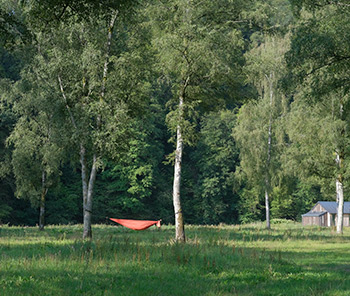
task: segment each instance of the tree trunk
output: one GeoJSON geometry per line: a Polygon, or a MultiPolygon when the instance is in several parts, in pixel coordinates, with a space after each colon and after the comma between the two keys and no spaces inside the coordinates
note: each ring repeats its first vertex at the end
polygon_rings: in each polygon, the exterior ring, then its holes
{"type": "Polygon", "coordinates": [[[81,172],[82,184],[83,202],[83,218],[85,215],[85,211],[87,200],[88,190],[87,171],[86,156],[86,152],[85,148],[83,144],[81,144],[80,147],[80,154],[81,172]]]}
{"type": "Polygon", "coordinates": [[[338,234],[342,234],[343,232],[343,217],[344,201],[343,188],[343,184],[341,181],[341,177],[340,177],[336,180],[336,184],[337,202],[337,221],[336,230],[338,234]]]}
{"type": "MultiPolygon", "coordinates": [[[[337,215],[336,230],[338,234],[342,234],[343,232],[343,215],[344,203],[343,184],[343,180],[342,175],[340,172],[336,180],[336,191],[337,211],[337,215]]],[[[339,154],[341,153],[337,153],[337,156],[336,161],[339,169],[341,169],[343,164],[343,157],[339,154]]]]}
{"type": "MultiPolygon", "coordinates": [[[[179,123],[177,126],[177,137],[176,142],[175,161],[174,171],[173,194],[173,201],[175,216],[175,229],[176,231],[175,240],[181,242],[185,242],[185,235],[183,215],[181,205],[180,194],[181,172],[182,159],[183,147],[183,141],[181,127],[179,123]]],[[[182,118],[183,100],[183,96],[179,96],[179,101],[180,121],[182,118]]]]}
{"type": "Polygon", "coordinates": [[[97,158],[95,153],[93,156],[93,162],[90,174],[89,182],[88,183],[87,194],[84,208],[84,212],[83,239],[92,239],[92,230],[91,226],[92,210],[93,190],[96,179],[97,173],[97,158]]]}
{"type": "MultiPolygon", "coordinates": [[[[343,183],[343,179],[342,172],[344,157],[344,150],[342,146],[340,146],[338,151],[336,153],[336,161],[338,168],[339,172],[336,180],[337,208],[337,217],[336,230],[338,234],[342,234],[343,232],[343,216],[344,204],[343,183]]],[[[341,98],[340,103],[340,108],[339,113],[341,120],[345,121],[344,115],[344,111],[343,98],[341,98]]],[[[341,131],[341,138],[343,139],[345,135],[345,131],[344,127],[341,131]]]]}
{"type": "Polygon", "coordinates": [[[265,200],[266,216],[266,227],[267,229],[271,229],[270,220],[270,214],[269,197],[268,192],[269,191],[265,190],[265,200]]]}
{"type": "Polygon", "coordinates": [[[101,94],[101,99],[103,99],[105,94],[105,90],[107,77],[108,67],[110,55],[110,50],[112,38],[112,33],[114,28],[116,17],[117,19],[118,14],[118,10],[116,10],[112,16],[111,19],[108,30],[105,59],[103,71],[103,75],[101,87],[101,91],[100,96],[101,94]]]}
{"type": "Polygon", "coordinates": [[[39,229],[40,231],[44,230],[45,224],[45,206],[46,196],[48,189],[46,185],[46,174],[44,170],[42,173],[42,189],[40,201],[40,205],[39,222],[39,229]]]}
{"type": "Polygon", "coordinates": [[[269,119],[268,138],[268,145],[267,158],[266,165],[265,186],[265,199],[266,221],[266,225],[267,229],[271,229],[270,220],[270,215],[269,196],[270,182],[269,173],[269,169],[271,161],[272,138],[272,115],[273,95],[274,95],[273,91],[273,87],[272,83],[273,79],[273,75],[271,72],[268,78],[267,74],[266,76],[268,81],[269,87],[269,95],[270,103],[269,101],[270,109],[269,119]]]}
{"type": "Polygon", "coordinates": [[[92,239],[92,229],[91,225],[92,219],[92,209],[93,193],[94,185],[96,180],[97,172],[97,157],[95,153],[93,156],[93,162],[92,167],[90,173],[90,177],[88,181],[88,175],[86,161],[86,154],[85,147],[81,144],[80,154],[81,170],[82,181],[83,195],[83,239],[92,239]]]}

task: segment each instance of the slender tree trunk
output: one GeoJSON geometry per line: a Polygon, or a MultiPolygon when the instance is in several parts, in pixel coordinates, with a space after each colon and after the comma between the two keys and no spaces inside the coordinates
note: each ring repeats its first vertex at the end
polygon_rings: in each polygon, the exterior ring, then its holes
{"type": "Polygon", "coordinates": [[[95,153],[93,156],[93,161],[89,179],[88,178],[88,171],[86,163],[86,153],[85,149],[83,145],[81,145],[80,155],[81,169],[82,184],[83,192],[83,239],[92,239],[92,228],[91,226],[93,194],[94,185],[96,180],[97,172],[97,157],[95,153]]]}
{"type": "MultiPolygon", "coordinates": [[[[336,180],[337,208],[337,217],[336,230],[338,234],[342,234],[343,232],[343,216],[344,204],[343,183],[343,178],[342,173],[341,171],[343,167],[344,155],[344,151],[343,147],[339,147],[341,148],[336,152],[336,162],[338,167],[339,173],[336,180]]],[[[346,120],[342,117],[344,117],[344,109],[343,100],[341,97],[340,102],[340,108],[339,113],[341,121],[342,120],[346,120]]],[[[341,141],[345,135],[345,131],[344,127],[341,131],[341,141]]]]}
{"type": "Polygon", "coordinates": [[[83,235],[83,239],[91,239],[92,237],[92,230],[91,226],[92,210],[93,192],[95,181],[96,181],[97,171],[97,158],[95,153],[93,156],[93,162],[90,174],[89,183],[88,181],[87,195],[84,208],[84,223],[83,228],[84,226],[83,235]]]}
{"type": "Polygon", "coordinates": [[[46,196],[48,189],[46,185],[46,174],[44,170],[42,173],[42,189],[40,201],[40,205],[39,222],[39,229],[40,231],[44,230],[45,224],[45,206],[46,196]]]}
{"type": "MultiPolygon", "coordinates": [[[[342,175],[343,174],[339,173],[336,180],[336,191],[337,211],[337,215],[336,230],[338,234],[342,234],[343,232],[343,217],[344,203],[343,184],[343,180],[342,175]]],[[[339,169],[341,169],[343,165],[343,157],[339,154],[341,153],[337,153],[337,157],[336,160],[338,168],[339,169]]]]}
{"type": "Polygon", "coordinates": [[[270,220],[270,214],[269,197],[268,192],[265,188],[265,200],[266,216],[266,227],[267,229],[271,229],[270,220]]]}
{"type": "MultiPolygon", "coordinates": [[[[177,137],[176,142],[175,161],[174,171],[173,194],[173,201],[175,216],[175,227],[176,233],[175,237],[176,241],[185,242],[185,235],[183,215],[181,205],[180,194],[181,172],[182,159],[183,147],[183,141],[181,127],[179,123],[177,126],[177,137]]],[[[179,96],[179,102],[180,120],[182,120],[183,100],[183,96],[179,96]]]]}
{"type": "Polygon", "coordinates": [[[105,59],[103,71],[103,75],[101,87],[101,91],[100,96],[101,94],[101,99],[103,99],[105,94],[106,83],[108,70],[108,66],[110,57],[110,50],[112,38],[113,28],[114,30],[115,21],[118,15],[118,10],[116,10],[112,16],[108,30],[107,40],[106,49],[105,59]]]}
{"type": "Polygon", "coordinates": [[[272,83],[273,79],[273,75],[271,72],[269,76],[270,77],[266,76],[268,81],[269,87],[269,95],[270,103],[269,101],[270,109],[269,119],[268,138],[268,145],[267,158],[266,165],[265,186],[265,199],[266,221],[266,225],[267,229],[271,229],[270,218],[270,213],[269,196],[270,182],[269,173],[269,169],[271,161],[272,138],[272,115],[273,95],[274,95],[273,91],[273,87],[272,83]]]}
{"type": "Polygon", "coordinates": [[[271,146],[272,130],[271,115],[270,117],[269,127],[268,136],[268,147],[267,166],[265,180],[265,201],[266,221],[266,225],[267,229],[271,229],[270,220],[270,213],[269,196],[269,192],[268,194],[270,187],[269,174],[268,170],[270,165],[271,153],[271,146]]]}
{"type": "Polygon", "coordinates": [[[82,184],[83,202],[83,218],[85,215],[85,210],[87,201],[88,191],[88,182],[87,171],[86,156],[86,152],[85,148],[83,144],[81,144],[80,147],[80,154],[81,172],[82,184]]]}
{"type": "Polygon", "coordinates": [[[343,188],[343,184],[341,181],[341,176],[339,176],[336,181],[336,185],[337,201],[337,221],[336,230],[338,234],[342,234],[343,232],[343,217],[344,201],[343,188]]]}

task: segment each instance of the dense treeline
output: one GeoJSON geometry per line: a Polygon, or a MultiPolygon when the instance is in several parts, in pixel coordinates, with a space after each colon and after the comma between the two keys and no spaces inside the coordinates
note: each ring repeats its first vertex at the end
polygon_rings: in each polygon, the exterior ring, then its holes
{"type": "Polygon", "coordinates": [[[104,223],[107,217],[142,219],[162,219],[166,223],[176,223],[176,239],[184,240],[183,223],[200,224],[236,223],[266,220],[269,229],[271,217],[298,220],[318,200],[337,200],[341,211],[348,179],[349,65],[349,3],[340,1],[290,1],[286,0],[252,1],[231,0],[199,1],[194,0],[132,1],[57,1],[48,5],[45,0],[17,1],[0,0],[0,86],[1,90],[0,153],[0,221],[11,225],[60,224],[84,222],[84,237],[91,237],[91,223],[104,223]]]}

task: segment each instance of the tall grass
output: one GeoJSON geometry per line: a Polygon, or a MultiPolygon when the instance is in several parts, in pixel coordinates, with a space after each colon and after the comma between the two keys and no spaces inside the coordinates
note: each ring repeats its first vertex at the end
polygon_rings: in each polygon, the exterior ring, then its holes
{"type": "Polygon", "coordinates": [[[94,240],[90,241],[81,241],[82,226],[48,226],[44,232],[39,232],[36,228],[0,226],[0,295],[243,295],[350,295],[350,232],[347,228],[343,236],[337,236],[333,229],[316,227],[302,228],[299,224],[291,223],[273,224],[273,230],[267,231],[262,224],[253,224],[241,226],[188,226],[186,232],[188,240],[186,244],[178,244],[173,241],[173,226],[164,226],[160,232],[154,229],[138,232],[119,227],[100,225],[94,225],[94,240]]]}

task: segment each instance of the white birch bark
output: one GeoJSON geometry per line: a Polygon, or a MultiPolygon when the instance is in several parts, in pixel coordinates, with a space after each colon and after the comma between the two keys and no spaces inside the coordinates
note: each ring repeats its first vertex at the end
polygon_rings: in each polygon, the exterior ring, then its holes
{"type": "Polygon", "coordinates": [[[271,229],[270,220],[270,210],[269,201],[269,197],[267,189],[265,189],[265,201],[266,217],[266,227],[267,229],[271,229]]]}
{"type": "MultiPolygon", "coordinates": [[[[336,180],[336,189],[337,209],[337,216],[336,227],[336,231],[339,235],[343,233],[343,218],[344,202],[343,185],[342,176],[343,175],[339,174],[336,180]]],[[[337,152],[337,156],[336,161],[339,169],[341,169],[343,160],[341,156],[337,152]]]]}
{"type": "Polygon", "coordinates": [[[343,232],[343,215],[344,203],[343,186],[342,182],[338,179],[336,181],[337,205],[337,220],[336,231],[338,234],[342,234],[343,232]]]}
{"type": "MultiPolygon", "coordinates": [[[[181,173],[182,158],[183,148],[183,141],[181,127],[179,123],[177,126],[176,150],[175,153],[174,177],[173,188],[173,201],[175,216],[175,231],[176,229],[175,239],[176,241],[185,242],[185,236],[183,216],[181,205],[180,195],[181,173]]],[[[179,104],[180,120],[182,120],[183,100],[183,96],[179,96],[179,104]]]]}
{"type": "Polygon", "coordinates": [[[273,75],[271,72],[269,76],[266,75],[269,87],[269,118],[268,139],[268,147],[266,165],[265,186],[265,201],[266,221],[266,225],[267,229],[271,229],[270,219],[270,215],[269,194],[270,182],[269,173],[269,169],[271,160],[272,138],[272,115],[273,95],[274,97],[272,81],[273,81],[273,75]]]}
{"type": "MultiPolygon", "coordinates": [[[[340,171],[336,179],[336,183],[337,205],[337,215],[336,230],[338,234],[342,234],[343,232],[343,216],[344,204],[343,183],[343,178],[341,170],[342,170],[343,165],[344,155],[342,147],[340,147],[340,148],[336,153],[336,161],[338,168],[340,171]]],[[[341,97],[340,104],[340,109],[339,111],[340,119],[344,120],[343,116],[344,112],[344,107],[342,98],[341,97]]],[[[344,128],[341,132],[341,137],[344,137],[345,132],[344,128]]]]}

